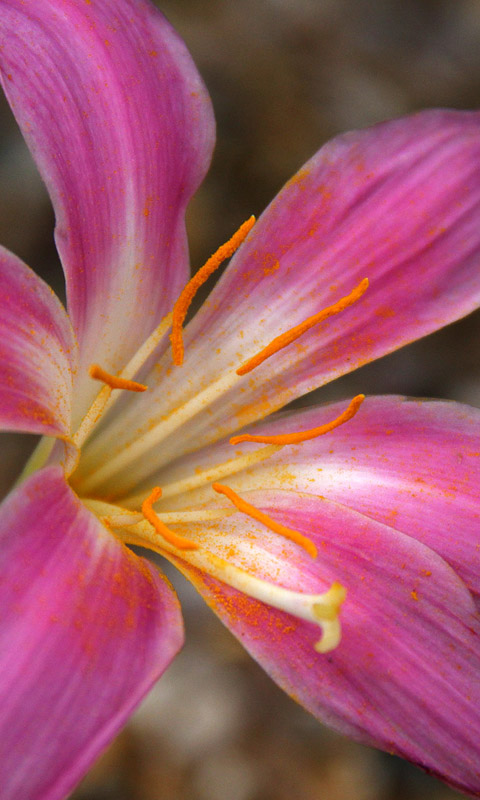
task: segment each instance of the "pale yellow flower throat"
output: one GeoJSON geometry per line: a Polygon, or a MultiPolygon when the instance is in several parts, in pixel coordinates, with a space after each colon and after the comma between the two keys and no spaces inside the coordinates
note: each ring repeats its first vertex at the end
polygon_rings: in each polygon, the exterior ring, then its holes
{"type": "MultiPolygon", "coordinates": [[[[364,279],[350,294],[277,337],[258,353],[239,366],[233,375],[224,376],[149,431],[148,440],[140,439],[124,452],[86,476],[75,487],[88,507],[127,544],[141,545],[174,559],[178,558],[251,597],[320,626],[323,634],[314,647],[320,652],[327,652],[338,645],[341,634],[338,614],[345,595],[345,588],[336,582],[323,594],[311,595],[289,590],[269,581],[262,580],[211,552],[198,542],[177,533],[169,525],[208,522],[240,512],[304,550],[310,558],[317,558],[316,545],[303,534],[276,521],[240,497],[229,487],[217,482],[271,456],[285,446],[300,443],[325,434],[348,421],[357,413],[365,396],[357,395],[342,414],[327,424],[305,431],[268,436],[241,434],[230,439],[232,446],[247,441],[267,445],[253,452],[246,453],[203,471],[197,471],[193,476],[162,487],[153,487],[147,496],[129,494],[126,507],[106,502],[96,496],[96,486],[119,471],[198,412],[208,399],[228,384],[228,388],[280,350],[288,346],[311,328],[355,303],[368,288],[368,280],[364,279]],[[202,508],[168,512],[154,509],[155,502],[207,485],[230,502],[230,507],[202,508]]],[[[230,240],[220,247],[188,283],[175,304],[173,312],[166,316],[120,373],[112,375],[98,365],[92,365],[89,371],[92,378],[102,381],[104,385],[70,441],[73,445],[66,459],[66,472],[69,477],[76,469],[81,448],[105,412],[112,406],[119,394],[116,390],[139,392],[147,391],[148,387],[132,379],[164,339],[169,330],[174,364],[180,366],[183,362],[183,323],[195,293],[221,263],[232,255],[247,236],[256,221],[252,216],[239,229],[230,240]]]]}

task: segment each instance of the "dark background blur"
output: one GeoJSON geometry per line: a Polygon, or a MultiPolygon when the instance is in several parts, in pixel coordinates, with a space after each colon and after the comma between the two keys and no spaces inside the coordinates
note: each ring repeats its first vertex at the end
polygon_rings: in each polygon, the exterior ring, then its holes
{"type": "MultiPolygon", "coordinates": [[[[325,141],[340,132],[433,105],[472,109],[480,105],[480,0],[164,0],[157,2],[186,41],[212,95],[218,123],[218,143],[211,173],[193,202],[189,214],[192,263],[197,268],[252,212],[258,215],[284,183],[325,141]]],[[[178,577],[172,576],[183,602],[187,627],[187,645],[128,726],[75,793],[76,800],[438,800],[460,797],[435,780],[395,758],[356,745],[330,732],[284,696],[178,577]]],[[[318,393],[321,400],[363,392],[445,397],[480,406],[480,317],[479,313],[335,383],[318,393]]],[[[1,107],[0,194],[0,241],[40,272],[62,293],[61,275],[52,240],[53,216],[45,192],[5,103],[1,107]]],[[[6,489],[32,443],[32,438],[1,435],[0,489],[6,489]]]]}

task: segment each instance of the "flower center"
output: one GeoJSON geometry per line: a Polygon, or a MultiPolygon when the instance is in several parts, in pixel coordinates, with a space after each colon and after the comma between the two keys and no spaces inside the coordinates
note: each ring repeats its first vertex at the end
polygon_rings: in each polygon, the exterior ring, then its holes
{"type": "Polygon", "coordinates": [[[339,610],[345,596],[345,589],[335,582],[326,593],[312,595],[291,590],[259,577],[231,560],[220,556],[210,547],[193,538],[183,536],[169,526],[191,524],[194,537],[199,523],[216,521],[238,513],[248,516],[264,529],[288,540],[313,559],[317,557],[316,545],[307,536],[280,523],[236,494],[230,487],[218,482],[270,457],[286,446],[303,442],[325,434],[350,420],[358,411],[365,396],[356,396],[344,412],[328,423],[309,430],[267,436],[243,434],[232,437],[229,444],[236,445],[246,442],[266,445],[257,450],[244,453],[172,483],[135,494],[129,489],[121,505],[108,503],[101,488],[147,452],[218,397],[219,389],[230,388],[267,359],[296,340],[311,328],[354,304],[367,289],[368,280],[364,279],[350,294],[273,339],[269,344],[230,373],[222,377],[159,422],[151,426],[149,431],[99,467],[90,453],[90,460],[82,458],[83,471],[76,472],[80,451],[99,421],[124,391],[145,392],[149,387],[132,379],[164,340],[169,330],[174,364],[181,367],[184,358],[183,324],[194,295],[222,261],[231,256],[247,236],[256,220],[252,216],[239,229],[230,240],[220,247],[188,283],[175,304],[173,311],[164,319],[120,373],[112,375],[96,364],[90,367],[90,376],[105,383],[71,440],[73,446],[67,452],[65,470],[73,486],[89,508],[126,544],[143,546],[162,554],[174,562],[179,559],[223,582],[263,602],[320,626],[323,634],[315,647],[321,653],[336,647],[340,639],[339,610]],[[212,504],[196,508],[186,503],[186,510],[168,512],[163,509],[164,500],[210,485],[213,492],[226,498],[230,506],[216,504],[212,493],[212,504]],[[157,507],[162,498],[162,510],[157,507]]]}

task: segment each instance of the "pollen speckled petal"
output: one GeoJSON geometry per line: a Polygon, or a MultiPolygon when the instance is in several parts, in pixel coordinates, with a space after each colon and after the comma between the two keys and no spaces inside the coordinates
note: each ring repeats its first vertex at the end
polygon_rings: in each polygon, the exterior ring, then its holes
{"type": "Polygon", "coordinates": [[[186,353],[191,352],[191,367],[209,351],[216,353],[215,364],[240,365],[278,335],[343,298],[368,278],[369,288],[356,302],[300,337],[294,345],[279,352],[248,375],[256,387],[247,389],[247,397],[278,393],[290,399],[443,326],[479,307],[480,299],[480,112],[428,111],[339,136],[324,146],[286,185],[263,214],[202,309],[185,333],[186,353]],[[222,331],[228,331],[226,345],[222,331]]]}
{"type": "Polygon", "coordinates": [[[340,613],[342,636],[338,647],[325,655],[315,652],[318,627],[244,595],[183,562],[176,562],[225,623],[280,686],[325,723],[358,740],[404,756],[465,792],[480,793],[480,766],[477,753],[480,736],[480,626],[473,598],[453,570],[432,549],[392,528],[330,501],[304,494],[268,491],[246,493],[245,498],[285,525],[294,527],[318,545],[318,559],[312,559],[300,548],[236,514],[196,531],[195,538],[214,552],[255,575],[301,592],[322,592],[337,580],[347,589],[340,613]]]}
{"type": "MultiPolygon", "coordinates": [[[[213,119],[208,95],[184,44],[156,8],[144,0],[44,0],[40,3],[25,3],[21,0],[0,0],[0,65],[5,91],[50,192],[57,219],[56,239],[67,278],[68,305],[81,348],[81,379],[92,360],[113,372],[120,369],[163,315],[167,313],[189,275],[184,222],[185,206],[207,170],[213,141],[213,119]]],[[[85,410],[80,394],[76,392],[77,405],[85,410]]]]}
{"type": "Polygon", "coordinates": [[[0,428],[55,436],[68,434],[72,401],[72,386],[74,369],[76,364],[76,348],[75,339],[69,320],[63,307],[50,288],[19,259],[4,249],[0,247],[0,428]]]}
{"type": "Polygon", "coordinates": [[[0,514],[0,602],[3,614],[0,629],[0,779],[2,800],[62,800],[112,738],[179,649],[184,638],[177,597],[155,568],[123,547],[82,504],[67,485],[59,468],[51,467],[36,473],[6,500],[0,514]]]}

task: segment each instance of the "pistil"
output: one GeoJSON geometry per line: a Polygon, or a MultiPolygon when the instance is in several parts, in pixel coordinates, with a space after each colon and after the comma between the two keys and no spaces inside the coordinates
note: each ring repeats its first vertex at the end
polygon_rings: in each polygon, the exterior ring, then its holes
{"type": "Polygon", "coordinates": [[[313,646],[317,653],[328,653],[340,645],[341,628],[338,616],[347,593],[345,587],[335,580],[328,590],[322,594],[309,594],[293,591],[261,579],[211,553],[206,553],[206,560],[209,566],[206,570],[211,576],[227,584],[238,591],[272,607],[319,626],[322,630],[322,636],[313,646]]]}
{"type": "Polygon", "coordinates": [[[346,591],[342,584],[334,581],[329,590],[321,594],[310,594],[293,591],[261,579],[209,552],[206,557],[209,566],[205,569],[209,574],[241,592],[272,607],[286,612],[294,616],[316,624],[322,628],[322,637],[314,644],[314,649],[319,653],[326,653],[336,648],[340,642],[341,636],[341,627],[338,615],[346,596],[346,591]]]}
{"type": "Polygon", "coordinates": [[[326,653],[336,648],[341,640],[341,627],[339,619],[339,613],[346,596],[346,589],[339,583],[334,581],[326,592],[317,594],[302,593],[282,587],[268,580],[262,579],[222,558],[203,547],[196,549],[177,549],[152,527],[148,522],[144,521],[122,532],[122,537],[126,544],[134,544],[148,548],[170,559],[178,567],[178,559],[240,592],[271,607],[312,623],[321,628],[323,634],[313,647],[319,653],[326,653]]]}
{"type": "MultiPolygon", "coordinates": [[[[178,558],[236,590],[272,607],[319,626],[322,631],[321,637],[313,646],[318,653],[326,653],[338,646],[341,636],[341,629],[338,615],[346,594],[344,587],[338,582],[333,583],[328,591],[318,594],[309,594],[291,590],[259,577],[220,557],[203,546],[172,531],[165,523],[165,517],[172,516],[172,522],[188,522],[187,517],[192,516],[192,522],[200,522],[204,512],[206,520],[229,515],[224,509],[208,509],[162,514],[163,519],[153,510],[153,504],[159,500],[162,493],[160,487],[155,487],[142,504],[143,522],[138,522],[138,514],[101,501],[90,500],[86,503],[97,513],[107,526],[115,527],[117,533],[126,544],[142,546],[164,555],[175,563],[178,558]]],[[[284,526],[242,499],[228,487],[214,483],[212,488],[218,493],[226,496],[234,505],[236,510],[246,514],[276,533],[302,547],[311,557],[316,557],[316,547],[309,539],[298,532],[284,526]]]]}

